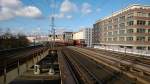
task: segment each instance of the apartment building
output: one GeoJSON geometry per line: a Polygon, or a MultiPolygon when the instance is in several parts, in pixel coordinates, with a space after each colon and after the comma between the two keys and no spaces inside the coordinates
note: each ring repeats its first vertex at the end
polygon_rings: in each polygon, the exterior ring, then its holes
{"type": "Polygon", "coordinates": [[[91,47],[92,43],[92,28],[84,28],[79,31],[74,33],[73,35],[73,39],[76,40],[81,40],[85,42],[83,43],[85,43],[87,47],[91,47]]]}
{"type": "Polygon", "coordinates": [[[113,47],[126,48],[130,49],[145,50],[150,50],[150,6],[140,5],[132,5],[125,8],[123,9],[117,12],[116,12],[109,16],[99,20],[92,26],[94,26],[93,31],[93,45],[96,46],[108,46],[113,47]]]}

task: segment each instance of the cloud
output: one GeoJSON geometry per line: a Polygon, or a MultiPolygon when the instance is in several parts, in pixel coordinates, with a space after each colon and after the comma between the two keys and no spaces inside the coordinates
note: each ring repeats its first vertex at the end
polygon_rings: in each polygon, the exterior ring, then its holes
{"type": "Polygon", "coordinates": [[[40,17],[42,14],[41,12],[37,7],[33,6],[23,6],[23,3],[19,0],[0,0],[0,20],[7,20],[13,18],[17,16],[25,17],[34,18],[40,17]]]}
{"type": "Polygon", "coordinates": [[[3,7],[10,7],[8,8],[12,7],[10,8],[16,8],[22,5],[21,1],[19,0],[0,0],[0,6],[3,7]]]}
{"type": "MultiPolygon", "coordinates": [[[[61,4],[59,9],[59,13],[58,14],[50,15],[50,19],[52,16],[58,19],[72,19],[73,16],[71,15],[72,13],[77,11],[77,7],[76,4],[68,0],[64,0],[61,4]]],[[[54,4],[50,4],[52,5],[51,8],[57,7],[58,6],[54,6],[54,4]]]]}
{"type": "Polygon", "coordinates": [[[27,6],[29,7],[25,7],[15,12],[17,14],[15,15],[26,17],[36,18],[41,16],[42,14],[40,10],[36,7],[32,6],[27,6]]]}
{"type": "Polygon", "coordinates": [[[86,2],[87,3],[83,3],[81,9],[82,14],[87,15],[85,14],[90,14],[92,11],[91,5],[90,4],[86,2]]]}
{"type": "Polygon", "coordinates": [[[73,12],[77,11],[77,7],[75,3],[74,5],[74,3],[69,1],[70,0],[64,0],[61,5],[60,8],[60,12],[67,13],[73,12]]]}
{"type": "Polygon", "coordinates": [[[68,19],[72,19],[74,17],[71,15],[67,15],[66,18],[68,19]]]}
{"type": "MultiPolygon", "coordinates": [[[[55,17],[57,19],[72,19],[74,17],[71,15],[66,15],[62,13],[57,14],[53,15],[53,17],[55,17]]],[[[50,19],[52,16],[52,15],[51,14],[50,19]]]]}
{"type": "Polygon", "coordinates": [[[51,19],[52,16],[58,19],[62,19],[66,16],[62,13],[58,13],[60,14],[55,14],[50,16],[51,19]]]}
{"type": "Polygon", "coordinates": [[[61,14],[55,14],[55,17],[60,19],[65,17],[63,13],[59,13],[61,14]]]}
{"type": "Polygon", "coordinates": [[[0,20],[5,20],[13,18],[15,15],[15,14],[11,9],[3,7],[2,9],[1,7],[0,14],[0,20]]]}

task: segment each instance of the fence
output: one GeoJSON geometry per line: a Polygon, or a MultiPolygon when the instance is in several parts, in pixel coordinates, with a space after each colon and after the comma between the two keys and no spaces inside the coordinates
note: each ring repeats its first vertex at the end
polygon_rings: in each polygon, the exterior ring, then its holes
{"type": "Polygon", "coordinates": [[[139,55],[150,56],[150,50],[141,50],[133,49],[123,48],[117,47],[103,46],[94,46],[94,48],[96,48],[101,49],[114,51],[126,53],[136,54],[139,55]]]}

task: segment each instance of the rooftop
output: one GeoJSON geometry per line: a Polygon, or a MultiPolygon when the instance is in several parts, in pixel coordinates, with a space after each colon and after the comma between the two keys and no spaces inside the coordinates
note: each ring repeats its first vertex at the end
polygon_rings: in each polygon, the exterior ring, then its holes
{"type": "Polygon", "coordinates": [[[144,9],[150,9],[150,5],[143,5],[137,4],[134,4],[130,5],[128,7],[124,8],[123,9],[113,13],[109,16],[103,18],[96,21],[97,24],[99,21],[107,19],[113,16],[115,16],[121,13],[131,9],[141,8],[144,9]]]}

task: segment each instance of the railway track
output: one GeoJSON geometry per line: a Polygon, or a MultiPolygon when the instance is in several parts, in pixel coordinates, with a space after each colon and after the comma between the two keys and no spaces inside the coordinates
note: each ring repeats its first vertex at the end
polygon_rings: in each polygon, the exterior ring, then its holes
{"type": "Polygon", "coordinates": [[[71,72],[72,78],[73,76],[74,82],[76,84],[82,84],[83,83],[79,76],[78,72],[76,71],[74,66],[67,56],[66,56],[64,52],[62,52],[63,54],[63,56],[65,60],[70,72],[71,72]]]}
{"type": "MultiPolygon", "coordinates": [[[[69,49],[65,49],[65,51],[68,51],[65,53],[69,53],[70,57],[70,59],[72,58],[80,68],[82,68],[85,73],[87,74],[89,79],[86,80],[92,81],[90,80],[94,81],[91,83],[96,84],[118,84],[116,83],[121,84],[131,84],[135,82],[131,79],[127,77],[126,77],[120,73],[115,71],[116,70],[113,70],[110,68],[103,65],[99,64],[96,62],[77,52],[69,49]]],[[[89,84],[91,84],[90,82],[89,84]]]]}
{"type": "Polygon", "coordinates": [[[120,61],[123,60],[134,63],[148,67],[150,67],[150,58],[148,57],[141,56],[133,55],[122,53],[113,52],[111,51],[101,50],[89,48],[85,48],[87,49],[95,52],[98,53],[113,57],[120,59],[120,61]]]}
{"type": "Polygon", "coordinates": [[[33,52],[37,50],[38,49],[43,48],[43,46],[30,46],[32,47],[28,47],[20,48],[12,49],[0,51],[0,60],[6,60],[14,57],[18,55],[26,53],[30,51],[30,52],[33,51],[33,52]]]}
{"type": "Polygon", "coordinates": [[[70,47],[68,48],[78,52],[79,53],[80,53],[87,56],[88,57],[89,57],[94,60],[101,63],[106,65],[110,67],[115,70],[119,71],[126,75],[135,79],[139,82],[146,84],[149,84],[150,78],[149,80],[150,74],[149,76],[150,72],[150,67],[145,66],[133,63],[123,60],[120,61],[120,59],[117,59],[117,58],[105,55],[104,54],[96,53],[93,51],[88,50],[80,48],[72,47],[70,47]]]}

